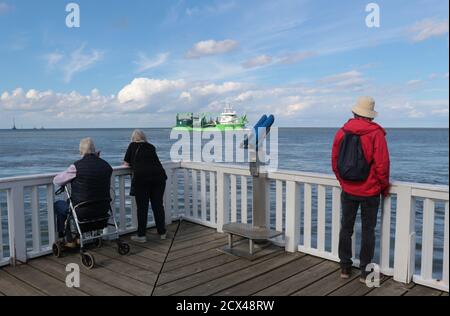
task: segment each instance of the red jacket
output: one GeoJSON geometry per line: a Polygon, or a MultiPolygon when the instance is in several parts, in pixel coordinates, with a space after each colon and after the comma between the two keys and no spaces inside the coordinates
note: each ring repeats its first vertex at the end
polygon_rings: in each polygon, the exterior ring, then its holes
{"type": "Polygon", "coordinates": [[[390,185],[390,157],[386,139],[386,132],[381,126],[373,122],[363,119],[351,119],[337,133],[334,141],[332,155],[332,164],[333,170],[342,187],[343,191],[351,195],[363,197],[367,197],[376,196],[382,194],[386,196],[388,193],[390,185]],[[368,179],[363,182],[354,182],[341,179],[338,170],[338,158],[341,144],[345,136],[345,132],[349,132],[361,136],[361,142],[366,159],[372,166],[368,179]]]}

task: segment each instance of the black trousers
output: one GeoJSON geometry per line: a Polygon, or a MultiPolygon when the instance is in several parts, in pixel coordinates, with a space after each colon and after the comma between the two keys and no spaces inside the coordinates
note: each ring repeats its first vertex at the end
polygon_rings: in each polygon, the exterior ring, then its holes
{"type": "Polygon", "coordinates": [[[151,203],[152,208],[157,228],[158,234],[163,235],[166,233],[165,222],[164,197],[166,182],[161,182],[142,184],[136,184],[135,189],[135,195],[137,207],[138,227],[138,236],[143,238],[146,234],[148,219],[149,203],[151,203]]]}
{"type": "Polygon", "coordinates": [[[343,216],[342,217],[339,247],[339,255],[341,262],[341,266],[344,268],[349,268],[353,266],[352,257],[352,239],[357,213],[361,206],[362,235],[360,257],[360,266],[362,271],[365,271],[367,265],[371,264],[374,256],[376,239],[375,235],[375,231],[380,204],[381,200],[380,196],[368,197],[356,197],[343,192],[341,196],[343,216]]]}

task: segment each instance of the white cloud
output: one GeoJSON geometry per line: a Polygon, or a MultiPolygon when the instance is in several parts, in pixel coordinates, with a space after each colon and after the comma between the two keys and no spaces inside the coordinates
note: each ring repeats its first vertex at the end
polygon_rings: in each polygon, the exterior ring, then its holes
{"type": "Polygon", "coordinates": [[[192,97],[191,93],[185,91],[181,93],[179,99],[183,101],[191,102],[192,101],[192,97]]]}
{"type": "Polygon", "coordinates": [[[311,105],[305,102],[299,102],[301,103],[296,103],[287,105],[287,106],[276,111],[277,115],[288,117],[295,116],[293,115],[297,115],[301,112],[309,108],[310,106],[311,105]]]}
{"type": "Polygon", "coordinates": [[[12,11],[14,7],[5,2],[0,2],[0,15],[5,14],[12,11]]]}
{"type": "Polygon", "coordinates": [[[113,95],[103,95],[96,89],[85,95],[76,92],[62,93],[47,91],[16,89],[12,91],[5,91],[0,94],[0,111],[12,111],[30,115],[27,119],[37,125],[47,122],[65,122],[71,126],[72,122],[83,119],[108,125],[121,125],[125,116],[127,124],[140,121],[144,117],[158,117],[158,124],[172,124],[176,112],[209,112],[217,115],[226,104],[231,104],[241,114],[247,113],[252,121],[262,113],[273,113],[277,115],[280,125],[337,126],[350,117],[350,110],[358,95],[373,95],[377,101],[377,108],[380,113],[380,120],[386,120],[394,125],[401,123],[419,122],[433,117],[437,120],[442,120],[448,117],[449,100],[445,99],[416,99],[406,90],[405,83],[389,89],[372,85],[361,72],[351,71],[344,73],[328,76],[320,80],[277,86],[259,86],[241,82],[206,82],[143,78],[136,78],[113,95]],[[361,91],[356,92],[349,87],[362,82],[361,91]],[[392,116],[391,113],[402,113],[398,116],[392,116]]]}
{"type": "Polygon", "coordinates": [[[422,80],[417,79],[415,80],[411,80],[407,82],[407,86],[414,87],[419,86],[424,83],[422,80]]]}
{"type": "Polygon", "coordinates": [[[448,37],[449,29],[449,20],[442,21],[434,19],[427,19],[419,22],[414,25],[410,30],[412,36],[412,40],[416,42],[421,42],[435,37],[439,37],[447,35],[448,37]]]}
{"type": "Polygon", "coordinates": [[[248,60],[242,64],[243,68],[249,69],[254,68],[260,67],[268,65],[272,63],[273,59],[271,56],[265,55],[261,55],[259,56],[258,56],[248,60]]]}
{"type": "Polygon", "coordinates": [[[362,73],[356,70],[351,71],[347,72],[329,76],[322,79],[320,82],[323,83],[342,88],[351,88],[355,89],[367,83],[367,79],[363,75],[362,73]]]}
{"type": "Polygon", "coordinates": [[[53,68],[58,64],[59,64],[64,57],[64,55],[60,53],[56,52],[55,53],[51,53],[44,56],[47,62],[49,68],[53,68]]]}
{"type": "Polygon", "coordinates": [[[63,65],[64,78],[65,82],[69,83],[75,75],[86,70],[87,70],[93,66],[98,62],[103,59],[103,52],[97,50],[93,50],[89,53],[84,53],[85,45],[82,45],[79,49],[75,50],[70,56],[67,64],[63,65]]]}
{"type": "Polygon", "coordinates": [[[246,86],[245,84],[234,82],[226,82],[220,85],[212,84],[208,84],[192,88],[192,93],[198,95],[202,96],[215,95],[221,95],[229,93],[243,90],[246,86]]]}
{"type": "Polygon", "coordinates": [[[134,63],[139,67],[136,71],[137,73],[141,73],[153,68],[159,67],[167,62],[169,55],[169,53],[162,53],[157,55],[156,58],[150,58],[143,53],[141,51],[138,55],[138,60],[134,63]]]}
{"type": "Polygon", "coordinates": [[[284,64],[292,64],[299,63],[305,60],[306,59],[313,57],[317,55],[317,53],[313,52],[299,52],[295,53],[292,53],[284,56],[280,59],[279,63],[284,64]]]}
{"type": "Polygon", "coordinates": [[[201,41],[196,44],[187,52],[186,57],[190,59],[195,59],[203,57],[208,56],[223,54],[234,51],[238,48],[239,44],[238,42],[233,40],[227,39],[228,40],[218,41],[213,40],[201,41]]]}
{"type": "Polygon", "coordinates": [[[133,80],[130,84],[124,87],[118,94],[118,102],[131,110],[139,110],[144,108],[151,103],[153,98],[158,95],[170,93],[184,88],[187,84],[182,80],[177,80],[173,81],[169,80],[162,80],[143,78],[138,78],[133,80]]]}

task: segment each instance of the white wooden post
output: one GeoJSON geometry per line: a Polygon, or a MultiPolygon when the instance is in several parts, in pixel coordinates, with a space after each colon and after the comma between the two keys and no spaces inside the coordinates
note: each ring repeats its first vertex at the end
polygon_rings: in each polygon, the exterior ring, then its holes
{"type": "Polygon", "coordinates": [[[312,189],[311,184],[305,183],[304,186],[304,245],[305,249],[310,249],[311,247],[312,223],[312,189]]]}
{"type": "Polygon", "coordinates": [[[443,253],[444,251],[443,268],[443,279],[444,283],[447,288],[449,287],[449,250],[450,252],[449,245],[449,202],[445,202],[445,217],[444,242],[444,246],[443,253]]]}
{"type": "Polygon", "coordinates": [[[7,191],[8,207],[9,234],[11,259],[13,265],[15,265],[17,261],[24,263],[28,262],[27,261],[26,235],[25,228],[24,199],[24,192],[23,187],[19,186],[15,186],[7,191]]]}
{"type": "Polygon", "coordinates": [[[230,197],[231,207],[231,222],[233,223],[237,223],[237,179],[236,175],[230,175],[230,181],[231,193],[230,197]]]}
{"type": "Polygon", "coordinates": [[[397,208],[396,231],[395,253],[394,266],[394,280],[403,283],[410,283],[414,274],[415,266],[415,200],[412,196],[412,192],[411,187],[403,186],[398,188],[397,192],[397,208]]]}
{"type": "Polygon", "coordinates": [[[198,213],[198,174],[196,170],[192,170],[192,214],[191,214],[194,218],[198,218],[199,214],[198,213]]]}
{"type": "Polygon", "coordinates": [[[126,217],[125,198],[125,180],[124,176],[119,176],[119,209],[120,227],[121,231],[125,231],[126,229],[126,217]]]}
{"type": "Polygon", "coordinates": [[[223,226],[228,223],[229,223],[230,219],[230,211],[229,190],[230,192],[229,178],[222,172],[218,172],[217,175],[217,228],[218,232],[223,233],[223,226]]]}
{"type": "Polygon", "coordinates": [[[298,251],[298,246],[300,234],[300,214],[298,194],[299,192],[298,183],[289,180],[286,184],[286,228],[285,235],[286,247],[286,251],[293,253],[298,251]]]}
{"type": "Polygon", "coordinates": [[[49,244],[51,247],[56,240],[56,233],[55,216],[54,212],[55,194],[55,189],[53,184],[51,184],[47,186],[47,195],[46,199],[47,201],[47,212],[48,228],[49,240],[49,244]]]}
{"type": "Polygon", "coordinates": [[[433,200],[429,199],[425,199],[423,207],[423,225],[422,238],[421,271],[421,275],[424,280],[432,280],[433,276],[433,270],[434,236],[435,214],[435,204],[433,200]]]}
{"type": "Polygon", "coordinates": [[[281,180],[277,180],[276,183],[276,230],[280,232],[284,231],[283,230],[283,183],[281,180]]]}
{"type": "Polygon", "coordinates": [[[173,203],[173,208],[172,215],[175,215],[173,216],[178,217],[179,215],[179,202],[178,185],[179,187],[178,178],[178,174],[176,169],[173,169],[172,172],[172,183],[173,203]]]}
{"type": "Polygon", "coordinates": [[[241,178],[241,222],[246,224],[247,222],[248,224],[248,182],[247,177],[243,176],[241,178]]]}
{"type": "Polygon", "coordinates": [[[391,201],[391,197],[386,197],[383,202],[381,222],[381,242],[380,261],[381,271],[386,271],[390,269],[390,257],[391,223],[391,210],[392,206],[391,201]]]}
{"type": "Polygon", "coordinates": [[[338,256],[339,244],[339,240],[341,225],[341,189],[337,187],[333,187],[332,192],[332,254],[336,259],[338,256]]]}
{"type": "Polygon", "coordinates": [[[210,213],[210,222],[214,224],[216,224],[216,207],[217,203],[216,198],[216,175],[214,172],[210,172],[209,184],[210,190],[210,204],[209,202],[210,209],[209,207],[210,213]]]}
{"type": "Polygon", "coordinates": [[[200,173],[200,186],[201,210],[201,218],[203,222],[206,222],[207,220],[207,196],[206,189],[207,185],[206,180],[206,172],[202,170],[200,173]]]}
{"type": "Polygon", "coordinates": [[[40,213],[40,209],[38,191],[38,187],[34,186],[31,189],[31,199],[32,221],[32,229],[33,247],[33,251],[35,252],[39,252],[41,248],[41,236],[40,213]]]}
{"type": "Polygon", "coordinates": [[[4,259],[3,254],[3,246],[4,248],[3,241],[3,227],[2,229],[3,224],[2,211],[1,202],[1,198],[0,201],[0,262],[4,259]]]}
{"type": "Polygon", "coordinates": [[[317,227],[318,225],[317,234],[318,234],[317,239],[318,250],[321,252],[325,252],[325,236],[326,230],[325,232],[326,226],[326,190],[325,186],[319,185],[318,188],[318,212],[317,227]]]}
{"type": "Polygon", "coordinates": [[[271,216],[271,204],[270,195],[271,187],[271,183],[267,178],[265,181],[265,217],[266,215],[265,223],[266,223],[265,227],[269,229],[272,229],[271,216]]]}
{"type": "Polygon", "coordinates": [[[191,209],[190,198],[191,200],[190,191],[191,193],[189,182],[189,175],[188,170],[185,169],[184,172],[184,215],[186,216],[190,216],[191,214],[191,209]]]}

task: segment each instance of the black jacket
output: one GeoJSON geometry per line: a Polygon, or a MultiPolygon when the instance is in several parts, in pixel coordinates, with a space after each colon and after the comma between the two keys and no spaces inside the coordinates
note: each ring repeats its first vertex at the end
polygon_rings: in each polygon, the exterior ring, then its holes
{"type": "Polygon", "coordinates": [[[167,176],[157,154],[156,149],[152,144],[146,143],[131,143],[128,148],[124,161],[128,163],[133,170],[134,176],[134,180],[136,184],[158,183],[167,181],[167,176]]]}
{"type": "MultiPolygon", "coordinates": [[[[84,202],[104,200],[105,202],[100,204],[107,206],[111,198],[110,194],[111,182],[111,178],[113,170],[111,166],[105,161],[96,155],[87,155],[82,159],[74,163],[77,171],[76,177],[71,184],[71,196],[74,206],[84,202]]],[[[99,210],[100,214],[106,210],[99,210]]]]}

